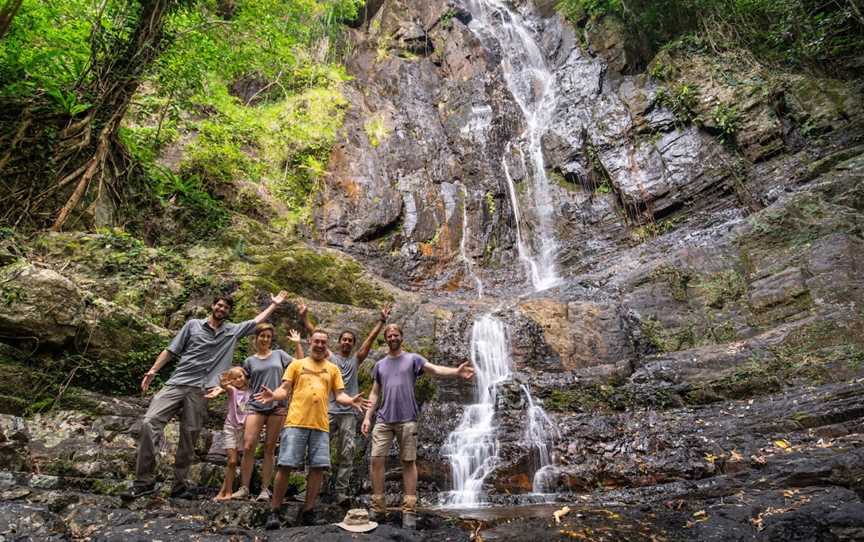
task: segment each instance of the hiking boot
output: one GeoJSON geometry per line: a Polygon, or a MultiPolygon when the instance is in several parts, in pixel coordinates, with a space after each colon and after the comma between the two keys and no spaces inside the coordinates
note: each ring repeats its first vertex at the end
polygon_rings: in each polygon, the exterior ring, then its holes
{"type": "Polygon", "coordinates": [[[282,522],[282,518],[277,510],[271,510],[267,518],[265,525],[265,530],[275,530],[281,528],[282,522]]]}
{"type": "Polygon", "coordinates": [[[122,501],[131,501],[141,497],[147,496],[155,494],[156,490],[155,482],[150,484],[134,485],[128,490],[120,495],[122,501]]]}
{"type": "Polygon", "coordinates": [[[312,509],[308,510],[304,510],[301,508],[298,512],[297,517],[295,521],[295,526],[311,526],[315,525],[315,511],[312,509]]]}
{"type": "Polygon", "coordinates": [[[184,485],[180,486],[173,486],[170,492],[170,497],[172,498],[192,500],[197,498],[198,496],[196,491],[188,486],[184,485]]]}
{"type": "Polygon", "coordinates": [[[402,525],[403,529],[416,530],[416,503],[417,499],[416,496],[410,495],[405,495],[403,499],[402,508],[402,525]]]}
{"type": "Polygon", "coordinates": [[[373,495],[371,499],[370,519],[378,523],[383,523],[386,519],[387,514],[385,497],[382,495],[373,495]]]}

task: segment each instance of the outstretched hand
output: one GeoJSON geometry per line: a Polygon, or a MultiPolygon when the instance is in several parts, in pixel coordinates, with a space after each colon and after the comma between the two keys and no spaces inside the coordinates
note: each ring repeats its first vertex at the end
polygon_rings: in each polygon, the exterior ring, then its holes
{"type": "Polygon", "coordinates": [[[362,396],[362,394],[358,394],[352,398],[352,406],[361,414],[371,407],[371,402],[367,399],[362,396]]]}
{"type": "Polygon", "coordinates": [[[283,303],[287,298],[289,294],[286,290],[281,290],[277,295],[271,295],[271,303],[278,305],[283,303]]]}
{"type": "Polygon", "coordinates": [[[298,312],[301,317],[305,317],[308,311],[308,307],[307,306],[304,302],[300,301],[297,305],[298,312]]]}
{"type": "Polygon", "coordinates": [[[386,322],[389,318],[392,310],[392,306],[388,304],[386,304],[381,307],[380,313],[380,317],[382,322],[386,322]]]}
{"type": "Polygon", "coordinates": [[[288,337],[290,342],[296,343],[300,343],[301,341],[301,337],[298,331],[294,329],[290,329],[288,333],[288,337]]]}
{"type": "Polygon", "coordinates": [[[262,391],[254,395],[253,398],[256,402],[264,404],[271,403],[274,399],[274,392],[265,386],[262,386],[262,391]]]}
{"type": "Polygon", "coordinates": [[[217,386],[208,391],[204,396],[204,398],[209,400],[218,397],[224,390],[225,389],[219,386],[217,386]]]}
{"type": "Polygon", "coordinates": [[[464,362],[457,367],[457,374],[463,378],[468,380],[474,377],[475,371],[473,367],[467,362],[464,362]]]}

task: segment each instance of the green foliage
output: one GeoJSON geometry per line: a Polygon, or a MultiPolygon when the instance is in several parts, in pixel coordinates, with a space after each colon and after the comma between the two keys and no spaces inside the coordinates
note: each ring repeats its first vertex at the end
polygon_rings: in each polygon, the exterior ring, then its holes
{"type": "Polygon", "coordinates": [[[715,51],[740,47],[753,51],[758,58],[774,63],[820,70],[833,67],[840,70],[864,52],[864,22],[857,7],[850,2],[837,1],[789,0],[780,2],[773,0],[638,0],[624,3],[619,0],[559,0],[558,9],[575,24],[590,18],[614,16],[624,21],[633,41],[648,49],[649,57],[664,47],[710,49],[715,51]]]}
{"type": "Polygon", "coordinates": [[[657,103],[673,111],[679,121],[686,124],[694,121],[697,117],[697,110],[699,98],[699,89],[694,85],[682,83],[670,88],[665,88],[660,90],[655,97],[657,103]]]}
{"type": "Polygon", "coordinates": [[[711,120],[719,132],[719,137],[726,143],[733,144],[737,133],[741,125],[741,112],[733,105],[719,104],[711,111],[711,120]]]}
{"type": "MultiPolygon", "coordinates": [[[[96,18],[94,3],[89,0],[65,0],[53,2],[38,0],[24,0],[8,34],[0,41],[0,97],[29,96],[44,89],[61,107],[79,105],[77,97],[71,94],[71,89],[83,74],[90,59],[90,37],[92,25],[91,17],[96,18]]],[[[101,18],[102,24],[108,24],[107,13],[103,13],[101,18]]],[[[115,5],[116,1],[108,3],[115,5]]]]}
{"type": "Polygon", "coordinates": [[[440,18],[439,22],[443,28],[448,30],[452,28],[453,22],[452,22],[454,18],[457,13],[455,9],[449,8],[440,18]]]}
{"type": "Polygon", "coordinates": [[[184,225],[186,234],[192,239],[205,239],[229,224],[229,213],[221,202],[213,197],[197,175],[179,176],[166,169],[154,167],[150,171],[151,189],[163,205],[167,205],[172,201],[179,206],[178,219],[184,225]]]}

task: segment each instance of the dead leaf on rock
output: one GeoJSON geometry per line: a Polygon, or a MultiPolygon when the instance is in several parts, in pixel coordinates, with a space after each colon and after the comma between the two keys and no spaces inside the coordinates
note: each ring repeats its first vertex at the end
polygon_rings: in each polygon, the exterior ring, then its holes
{"type": "Polygon", "coordinates": [[[738,462],[743,460],[743,457],[737,450],[733,449],[730,453],[730,461],[734,462],[738,462]]]}
{"type": "Polygon", "coordinates": [[[792,446],[790,442],[784,439],[779,439],[772,441],[775,446],[784,450],[789,450],[792,446]]]}
{"type": "Polygon", "coordinates": [[[701,522],[707,521],[709,518],[708,514],[703,510],[699,510],[701,511],[694,512],[693,515],[696,521],[701,522]]]}

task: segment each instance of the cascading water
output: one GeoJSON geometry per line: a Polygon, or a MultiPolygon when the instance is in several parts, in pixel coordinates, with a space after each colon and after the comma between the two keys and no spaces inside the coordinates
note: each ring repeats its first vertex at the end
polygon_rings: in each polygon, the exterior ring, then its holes
{"type": "MultiPolygon", "coordinates": [[[[502,64],[505,80],[524,117],[525,131],[516,142],[511,140],[501,161],[515,219],[518,253],[528,272],[534,291],[546,290],[560,282],[555,263],[557,244],[552,233],[553,208],[541,145],[541,138],[555,108],[554,79],[526,21],[499,0],[466,0],[466,6],[473,17],[469,28],[482,39],[494,39],[502,52],[502,64]],[[535,235],[530,251],[524,236],[516,184],[511,174],[506,154],[515,148],[525,169],[530,172],[532,183],[530,195],[536,220],[535,235]],[[525,159],[526,151],[530,161],[530,169],[525,159]]],[[[449,456],[453,481],[453,490],[446,499],[446,504],[453,506],[475,506],[479,504],[483,483],[498,463],[498,442],[494,423],[498,385],[510,378],[510,353],[503,323],[489,313],[474,321],[471,339],[471,360],[475,369],[477,402],[466,407],[459,425],[448,437],[445,453],[449,456]]],[[[524,439],[535,453],[536,461],[533,488],[534,493],[547,493],[549,486],[551,459],[548,446],[554,427],[543,409],[535,404],[527,387],[522,385],[528,404],[528,421],[524,439]]],[[[460,256],[477,285],[478,297],[483,295],[483,283],[476,275],[466,251],[468,193],[463,185],[463,235],[460,245],[460,256]]]]}
{"type": "Polygon", "coordinates": [[[483,285],[481,280],[475,273],[473,263],[467,253],[466,245],[466,241],[468,237],[468,220],[467,216],[468,194],[466,187],[460,183],[460,187],[462,192],[462,236],[460,242],[460,258],[466,266],[466,270],[470,277],[474,280],[477,291],[478,298],[483,298],[483,285]]]}
{"type": "Polygon", "coordinates": [[[477,504],[483,482],[496,465],[497,460],[498,444],[493,423],[498,385],[510,377],[510,357],[503,323],[488,313],[474,321],[472,330],[471,345],[471,361],[475,369],[476,389],[476,403],[466,407],[459,425],[448,437],[446,446],[449,453],[454,488],[447,500],[447,504],[468,506],[477,504]]]}
{"type": "Polygon", "coordinates": [[[553,232],[554,213],[549,180],[547,176],[541,142],[544,132],[551,123],[556,104],[555,79],[527,21],[501,0],[465,0],[465,4],[472,17],[469,27],[480,39],[493,39],[502,53],[502,67],[505,81],[523,116],[525,128],[518,141],[511,142],[507,147],[517,149],[523,162],[527,151],[530,167],[525,168],[532,180],[529,197],[533,203],[536,225],[532,254],[528,251],[520,224],[519,202],[514,182],[506,162],[507,156],[501,158],[517,229],[517,239],[520,257],[525,263],[535,291],[547,289],[560,282],[555,259],[558,248],[553,232]]]}
{"type": "Polygon", "coordinates": [[[528,404],[528,423],[525,429],[524,440],[535,452],[535,473],[532,486],[533,493],[548,493],[551,485],[549,478],[553,473],[551,467],[552,463],[548,445],[553,436],[557,436],[558,432],[551,420],[542,408],[534,403],[533,398],[527,386],[521,385],[528,404]]]}

